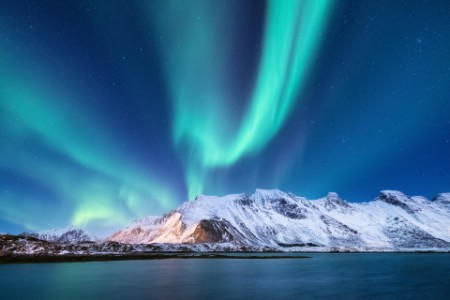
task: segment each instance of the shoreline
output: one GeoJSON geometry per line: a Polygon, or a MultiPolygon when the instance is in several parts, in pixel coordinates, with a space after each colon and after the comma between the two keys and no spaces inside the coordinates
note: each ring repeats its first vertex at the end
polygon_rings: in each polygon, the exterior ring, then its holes
{"type": "Polygon", "coordinates": [[[32,254],[16,254],[5,256],[0,256],[0,264],[42,263],[56,263],[79,262],[113,261],[136,260],[154,260],[177,259],[301,259],[312,258],[309,254],[390,254],[450,254],[450,251],[376,251],[328,252],[321,251],[315,252],[281,252],[276,255],[270,252],[206,252],[202,253],[196,252],[169,252],[147,253],[115,253],[75,254],[50,255],[32,254]]]}
{"type": "Polygon", "coordinates": [[[13,255],[4,257],[0,257],[0,264],[29,263],[41,263],[64,262],[83,262],[106,261],[133,260],[150,260],[173,259],[299,259],[312,258],[308,256],[279,255],[279,256],[272,255],[268,256],[260,255],[256,255],[262,253],[255,252],[254,255],[232,255],[212,253],[155,253],[119,254],[115,253],[101,254],[85,254],[45,255],[27,254],[13,255]]]}

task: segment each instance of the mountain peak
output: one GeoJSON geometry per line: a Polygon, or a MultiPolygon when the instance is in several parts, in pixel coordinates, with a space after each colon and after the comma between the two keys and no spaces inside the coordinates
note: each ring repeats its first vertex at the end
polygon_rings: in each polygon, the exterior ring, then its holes
{"type": "Polygon", "coordinates": [[[286,193],[277,189],[256,189],[254,195],[253,193],[252,197],[259,198],[276,198],[289,196],[286,193]]]}
{"type": "Polygon", "coordinates": [[[393,190],[382,190],[378,199],[386,203],[399,207],[403,209],[407,212],[411,214],[412,214],[416,211],[410,207],[409,204],[413,204],[410,202],[413,202],[411,198],[412,197],[407,196],[403,193],[399,191],[393,190]]]}
{"type": "Polygon", "coordinates": [[[327,195],[327,199],[340,199],[340,196],[335,192],[329,192],[327,195]]]}
{"type": "Polygon", "coordinates": [[[99,240],[90,234],[79,227],[74,225],[69,225],[69,226],[51,229],[41,231],[33,233],[26,232],[19,235],[25,236],[29,236],[48,241],[52,242],[69,243],[79,242],[86,241],[94,241],[99,240]]]}
{"type": "Polygon", "coordinates": [[[328,211],[335,210],[339,208],[347,208],[350,206],[349,205],[345,200],[341,199],[341,198],[337,193],[333,192],[329,192],[326,198],[325,205],[328,211]]]}
{"type": "Polygon", "coordinates": [[[450,193],[441,193],[437,195],[431,200],[434,202],[441,203],[450,204],[450,193]]]}
{"type": "Polygon", "coordinates": [[[43,230],[36,233],[41,234],[51,234],[60,235],[70,231],[77,230],[82,230],[81,228],[75,225],[68,225],[68,226],[49,229],[43,230]]]}
{"type": "Polygon", "coordinates": [[[401,199],[404,198],[409,198],[403,192],[396,190],[381,190],[380,193],[380,197],[393,198],[401,199]]]}
{"type": "MultiPolygon", "coordinates": [[[[313,201],[277,190],[257,189],[253,195],[236,194],[219,197],[199,195],[196,201],[188,201],[170,213],[158,219],[153,220],[149,219],[147,226],[133,225],[115,233],[107,239],[113,241],[131,243],[186,243],[190,244],[207,243],[222,243],[248,247],[271,247],[285,251],[294,250],[303,250],[332,249],[326,247],[338,247],[363,251],[370,249],[384,250],[389,249],[450,248],[450,230],[447,211],[415,197],[411,198],[399,191],[383,190],[377,200],[364,203],[350,203],[340,198],[337,193],[330,192],[326,197],[313,201]],[[380,201],[390,205],[380,205],[380,201]],[[392,205],[402,209],[393,209],[392,205]]],[[[450,192],[437,197],[435,201],[443,201],[450,198],[450,192]]]]}

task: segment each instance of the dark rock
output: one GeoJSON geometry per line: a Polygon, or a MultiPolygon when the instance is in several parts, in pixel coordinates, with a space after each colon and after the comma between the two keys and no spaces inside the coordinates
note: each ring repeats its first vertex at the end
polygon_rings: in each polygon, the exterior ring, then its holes
{"type": "Polygon", "coordinates": [[[292,201],[289,201],[283,198],[279,198],[277,202],[276,200],[272,206],[275,211],[289,218],[294,219],[303,219],[307,218],[306,213],[307,215],[307,210],[298,206],[298,204],[292,201]]]}
{"type": "Polygon", "coordinates": [[[329,211],[335,210],[340,208],[341,209],[346,209],[350,208],[350,205],[344,200],[339,197],[338,194],[334,193],[329,193],[327,196],[325,204],[325,208],[329,211]]]}
{"type": "MultiPolygon", "coordinates": [[[[412,214],[414,213],[414,210],[409,207],[403,200],[398,198],[400,198],[398,195],[389,193],[390,192],[382,191],[379,197],[380,201],[381,200],[392,205],[399,207],[403,209],[409,213],[412,214]]],[[[410,199],[409,196],[408,199],[410,199]]]]}
{"type": "Polygon", "coordinates": [[[233,240],[233,236],[230,232],[230,228],[232,225],[225,221],[213,220],[201,220],[197,226],[194,232],[194,237],[195,243],[211,243],[224,242],[228,242],[233,240]]]}
{"type": "Polygon", "coordinates": [[[418,227],[411,223],[406,220],[397,218],[394,222],[387,220],[390,224],[383,229],[383,233],[390,239],[392,243],[395,247],[404,248],[446,248],[450,247],[450,242],[437,238],[427,232],[424,231],[418,227]]]}

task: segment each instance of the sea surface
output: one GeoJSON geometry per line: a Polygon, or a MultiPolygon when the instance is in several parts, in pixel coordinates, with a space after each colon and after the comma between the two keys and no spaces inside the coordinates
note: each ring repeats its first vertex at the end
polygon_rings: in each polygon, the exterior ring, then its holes
{"type": "Polygon", "coordinates": [[[0,265],[0,299],[193,299],[450,299],[450,254],[423,253],[308,253],[309,259],[180,259],[92,262],[17,264],[0,265]]]}

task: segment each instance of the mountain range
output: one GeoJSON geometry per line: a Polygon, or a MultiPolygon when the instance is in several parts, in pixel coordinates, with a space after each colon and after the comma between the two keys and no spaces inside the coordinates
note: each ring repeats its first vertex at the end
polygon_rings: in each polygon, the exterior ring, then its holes
{"type": "Polygon", "coordinates": [[[269,247],[281,250],[301,251],[306,250],[324,250],[343,249],[361,251],[386,251],[408,249],[437,249],[450,248],[450,193],[439,194],[431,201],[419,196],[410,197],[398,191],[384,190],[374,200],[361,203],[351,203],[342,199],[335,193],[329,193],[326,197],[316,200],[310,200],[277,190],[258,190],[252,195],[239,194],[220,197],[199,195],[194,201],[186,202],[176,209],[165,215],[157,217],[148,217],[134,222],[129,226],[112,234],[107,240],[130,244],[169,243],[224,243],[243,246],[269,247]]]}
{"type": "Polygon", "coordinates": [[[116,245],[134,245],[130,249],[146,249],[150,246],[158,250],[222,251],[375,251],[450,250],[450,193],[439,194],[431,200],[418,196],[410,197],[398,191],[387,190],[381,191],[379,197],[367,202],[355,203],[347,202],[334,193],[329,193],[326,197],[315,200],[311,200],[277,190],[257,190],[253,195],[237,194],[220,197],[200,195],[193,201],[188,201],[163,216],[150,216],[139,220],[101,240],[96,238],[77,227],[71,226],[64,228],[36,233],[24,233],[19,236],[30,237],[51,242],[72,244],[84,242],[105,243],[100,248],[122,248],[116,245]]]}
{"type": "Polygon", "coordinates": [[[89,242],[94,242],[100,240],[89,233],[78,227],[73,225],[71,225],[66,227],[47,230],[42,231],[38,232],[24,232],[18,235],[20,236],[29,237],[33,237],[42,240],[58,243],[66,243],[89,242]]]}

